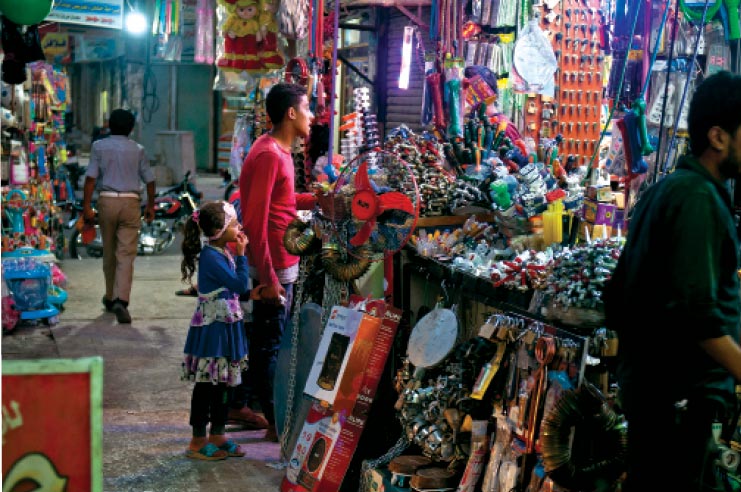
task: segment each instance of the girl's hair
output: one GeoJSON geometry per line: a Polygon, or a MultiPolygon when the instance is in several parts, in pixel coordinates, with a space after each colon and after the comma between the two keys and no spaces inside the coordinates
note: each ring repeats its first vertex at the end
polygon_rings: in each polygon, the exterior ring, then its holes
{"type": "Polygon", "coordinates": [[[184,238],[182,244],[183,259],[181,263],[181,270],[182,276],[181,280],[190,282],[191,279],[196,269],[196,261],[201,250],[201,234],[209,238],[219,232],[224,227],[225,215],[223,201],[213,201],[204,204],[187,219],[184,229],[184,238]]]}

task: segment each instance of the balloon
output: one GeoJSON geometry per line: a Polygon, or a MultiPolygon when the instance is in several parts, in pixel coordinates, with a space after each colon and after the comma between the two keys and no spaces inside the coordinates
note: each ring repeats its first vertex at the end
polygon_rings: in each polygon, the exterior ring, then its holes
{"type": "Polygon", "coordinates": [[[37,24],[43,21],[51,11],[54,1],[52,0],[0,0],[0,10],[6,18],[19,25],[32,25],[37,24]]]}

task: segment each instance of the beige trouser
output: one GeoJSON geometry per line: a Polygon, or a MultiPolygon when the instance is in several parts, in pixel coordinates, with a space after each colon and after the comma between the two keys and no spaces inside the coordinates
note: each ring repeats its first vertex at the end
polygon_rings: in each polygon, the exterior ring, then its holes
{"type": "Polygon", "coordinates": [[[110,300],[119,299],[128,303],[130,297],[133,275],[133,265],[137,254],[138,244],[138,237],[141,218],[140,199],[131,197],[99,197],[97,205],[98,211],[98,217],[103,243],[103,266],[106,288],[106,298],[110,300]]]}

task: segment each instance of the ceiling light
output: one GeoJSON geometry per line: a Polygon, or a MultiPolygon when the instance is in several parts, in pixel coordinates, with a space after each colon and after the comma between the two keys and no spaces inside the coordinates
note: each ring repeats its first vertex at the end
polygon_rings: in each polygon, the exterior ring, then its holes
{"type": "Polygon", "coordinates": [[[140,34],[144,33],[147,29],[147,20],[145,16],[140,12],[134,10],[126,15],[125,23],[126,29],[129,33],[136,34],[140,34]]]}

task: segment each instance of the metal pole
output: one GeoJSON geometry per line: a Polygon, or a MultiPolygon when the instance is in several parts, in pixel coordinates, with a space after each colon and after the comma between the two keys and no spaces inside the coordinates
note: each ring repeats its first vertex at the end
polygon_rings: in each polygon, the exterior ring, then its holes
{"type": "Polygon", "coordinates": [[[340,41],[339,34],[340,0],[334,0],[334,8],[333,31],[334,36],[332,52],[332,61],[330,66],[331,74],[331,89],[330,102],[328,106],[329,114],[329,142],[327,155],[329,165],[332,165],[333,159],[333,154],[335,127],[335,100],[337,92],[336,84],[337,70],[338,45],[340,41]]]}

